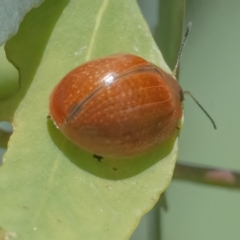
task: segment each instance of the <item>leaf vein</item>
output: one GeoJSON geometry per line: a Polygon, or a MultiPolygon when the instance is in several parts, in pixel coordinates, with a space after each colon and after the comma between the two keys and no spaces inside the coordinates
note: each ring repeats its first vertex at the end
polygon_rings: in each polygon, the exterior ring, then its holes
{"type": "Polygon", "coordinates": [[[87,53],[86,54],[86,61],[89,61],[90,59],[90,58],[92,51],[93,47],[96,37],[96,35],[98,31],[101,21],[103,17],[104,12],[108,5],[109,1],[110,0],[103,0],[103,3],[101,7],[100,7],[98,12],[96,16],[96,21],[95,26],[93,30],[92,37],[91,37],[87,53]]]}

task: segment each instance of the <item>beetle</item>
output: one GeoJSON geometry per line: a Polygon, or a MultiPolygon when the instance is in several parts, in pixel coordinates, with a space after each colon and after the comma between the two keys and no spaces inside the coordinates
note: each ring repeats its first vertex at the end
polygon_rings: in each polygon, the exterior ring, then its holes
{"type": "Polygon", "coordinates": [[[130,54],[116,54],[97,59],[84,63],[68,73],[53,90],[50,99],[50,115],[55,124],[65,136],[78,146],[94,154],[100,161],[102,157],[119,158],[124,158],[136,156],[144,153],[156,147],[160,147],[167,141],[178,134],[181,127],[182,111],[182,102],[184,93],[189,94],[210,119],[215,127],[217,127],[210,116],[189,92],[184,92],[179,84],[174,77],[178,68],[180,56],[188,34],[191,24],[189,24],[178,56],[177,63],[172,75],[166,72],[162,69],[154,64],[138,56],[130,54]]]}
{"type": "Polygon", "coordinates": [[[136,55],[128,54],[116,54],[110,56],[90,61],[76,68],[66,75],[55,88],[52,93],[50,99],[50,115],[56,125],[64,135],[77,145],[99,156],[118,158],[136,156],[164,143],[179,131],[182,114],[182,108],[183,92],[180,86],[173,76],[167,73],[157,66],[136,55]]]}

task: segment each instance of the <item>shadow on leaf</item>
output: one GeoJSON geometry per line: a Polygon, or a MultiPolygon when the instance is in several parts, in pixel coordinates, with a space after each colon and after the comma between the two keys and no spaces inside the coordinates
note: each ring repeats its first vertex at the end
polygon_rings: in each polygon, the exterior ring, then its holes
{"type": "Polygon", "coordinates": [[[116,159],[104,158],[100,161],[93,157],[93,154],[81,149],[75,145],[69,140],[57,129],[52,121],[48,120],[47,124],[49,133],[53,141],[60,151],[73,163],[78,167],[92,174],[101,178],[113,180],[119,180],[129,178],[138,174],[160,161],[170,153],[173,147],[175,140],[177,136],[175,136],[162,146],[140,156],[131,158],[120,159],[116,159]]]}

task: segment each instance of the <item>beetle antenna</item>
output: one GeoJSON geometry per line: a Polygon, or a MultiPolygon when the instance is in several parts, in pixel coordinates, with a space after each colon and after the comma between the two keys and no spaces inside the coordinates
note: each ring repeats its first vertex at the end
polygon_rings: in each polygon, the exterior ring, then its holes
{"type": "Polygon", "coordinates": [[[190,96],[201,109],[206,115],[212,123],[215,130],[216,129],[217,129],[216,125],[213,119],[209,114],[203,107],[196,99],[189,91],[184,91],[183,93],[190,96]]]}
{"type": "Polygon", "coordinates": [[[180,48],[177,59],[176,64],[172,73],[173,76],[176,76],[177,71],[179,67],[179,64],[180,60],[183,50],[184,47],[189,33],[192,25],[192,22],[189,22],[187,26],[187,30],[186,31],[180,47],[180,48]]]}

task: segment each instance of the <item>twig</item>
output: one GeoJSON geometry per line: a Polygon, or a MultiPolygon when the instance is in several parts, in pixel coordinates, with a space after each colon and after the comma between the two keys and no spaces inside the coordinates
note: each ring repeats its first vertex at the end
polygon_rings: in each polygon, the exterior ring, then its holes
{"type": "Polygon", "coordinates": [[[238,189],[240,188],[240,172],[233,171],[221,169],[212,168],[206,167],[196,166],[188,164],[178,163],[175,168],[173,179],[183,180],[187,181],[192,182],[209,185],[216,186],[231,188],[238,189]]]}

